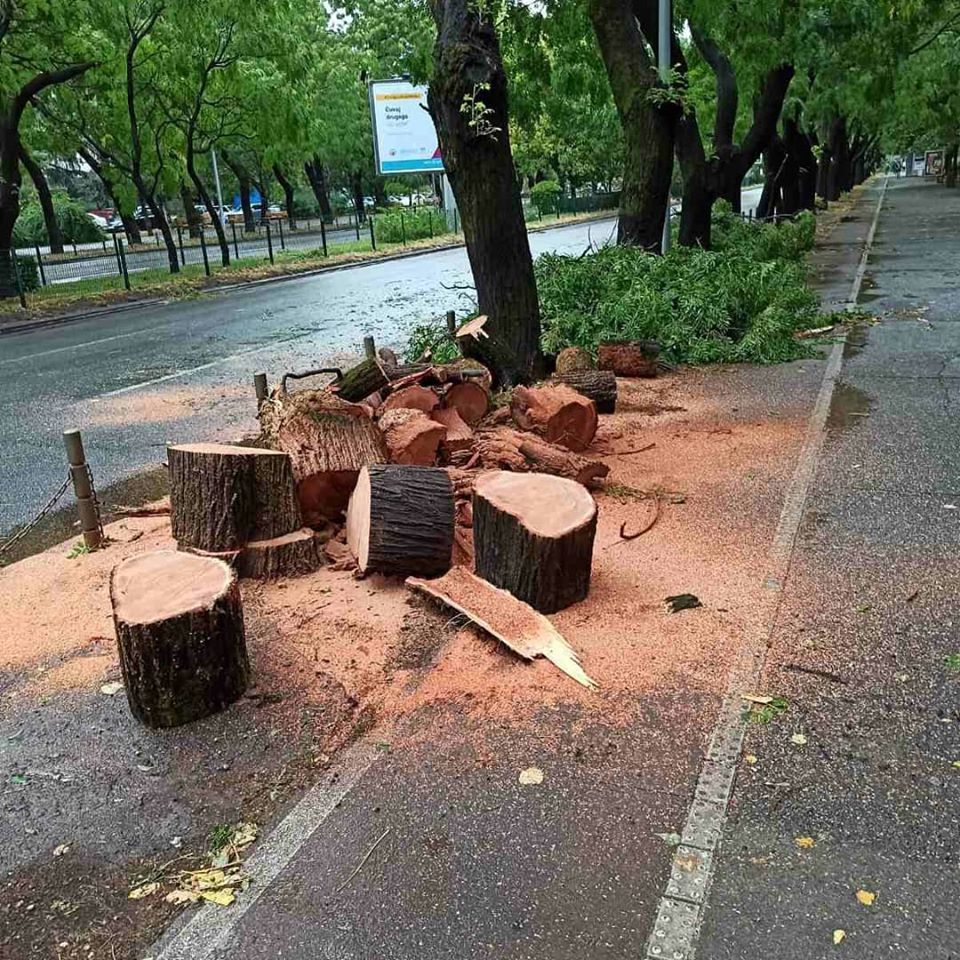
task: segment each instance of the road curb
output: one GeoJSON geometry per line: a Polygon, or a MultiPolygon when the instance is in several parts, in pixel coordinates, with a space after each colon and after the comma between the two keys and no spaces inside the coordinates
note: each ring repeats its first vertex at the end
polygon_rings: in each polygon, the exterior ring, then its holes
{"type": "Polygon", "coordinates": [[[47,318],[39,318],[35,320],[27,320],[8,325],[0,324],[0,337],[43,328],[63,325],[77,321],[126,312],[142,307],[166,305],[171,300],[162,298],[151,298],[108,306],[78,313],[47,318]]]}

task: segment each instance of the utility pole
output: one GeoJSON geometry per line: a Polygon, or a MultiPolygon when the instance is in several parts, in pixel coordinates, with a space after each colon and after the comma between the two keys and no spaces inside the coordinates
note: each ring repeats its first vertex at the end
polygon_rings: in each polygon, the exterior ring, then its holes
{"type": "MultiPolygon", "coordinates": [[[[672,25],[671,0],[659,0],[658,33],[658,68],[660,79],[665,85],[669,85],[670,81],[672,25]]],[[[670,188],[668,192],[661,248],[664,255],[669,251],[671,239],[671,209],[670,188]]],[[[671,176],[670,181],[672,185],[672,157],[671,160],[671,176]]]]}
{"type": "Polygon", "coordinates": [[[216,186],[218,202],[218,211],[221,223],[225,223],[225,219],[221,185],[218,168],[217,158],[215,148],[211,147],[211,151],[212,167],[216,186]]]}

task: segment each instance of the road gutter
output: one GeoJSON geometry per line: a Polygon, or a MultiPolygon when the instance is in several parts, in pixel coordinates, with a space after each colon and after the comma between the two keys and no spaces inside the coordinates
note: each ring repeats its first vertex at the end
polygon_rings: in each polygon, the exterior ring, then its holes
{"type": "MultiPolygon", "coordinates": [[[[727,691],[700,772],[669,877],[645,951],[646,960],[694,960],[719,846],[722,840],[750,711],[744,708],[743,695],[756,692],[764,664],[767,647],[776,624],[806,502],[820,462],[827,419],[841,370],[847,333],[843,334],[831,349],[794,473],[791,479],[771,546],[767,568],[762,585],[764,592],[762,626],[745,637],[730,674],[727,691]]],[[[856,308],[888,183],[886,176],[845,307],[849,313],[856,308]]]]}

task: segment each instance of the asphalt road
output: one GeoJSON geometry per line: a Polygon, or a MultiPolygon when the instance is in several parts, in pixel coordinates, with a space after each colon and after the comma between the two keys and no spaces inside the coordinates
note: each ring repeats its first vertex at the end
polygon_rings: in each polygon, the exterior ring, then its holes
{"type": "MultiPolygon", "coordinates": [[[[161,461],[165,440],[234,439],[257,431],[251,381],[253,373],[263,369],[275,383],[284,372],[327,366],[357,352],[363,336],[373,334],[380,345],[402,346],[412,326],[452,309],[465,312],[472,307],[472,282],[465,250],[456,249],[207,296],[0,337],[0,448],[4,452],[0,489],[0,531],[25,522],[57,487],[66,468],[60,434],[65,428],[80,427],[97,481],[102,487],[161,461]]],[[[550,250],[578,254],[590,243],[607,241],[615,221],[596,221],[530,235],[534,255],[550,250]]]]}

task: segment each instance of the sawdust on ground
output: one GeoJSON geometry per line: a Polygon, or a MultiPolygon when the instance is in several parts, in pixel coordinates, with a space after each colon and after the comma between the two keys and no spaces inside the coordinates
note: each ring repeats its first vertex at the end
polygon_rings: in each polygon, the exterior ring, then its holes
{"type": "Polygon", "coordinates": [[[133,423],[156,423],[189,418],[217,407],[223,401],[252,396],[252,388],[237,384],[225,384],[212,389],[207,384],[192,386],[178,386],[114,395],[91,401],[85,414],[85,422],[90,426],[124,426],[133,423]]]}

